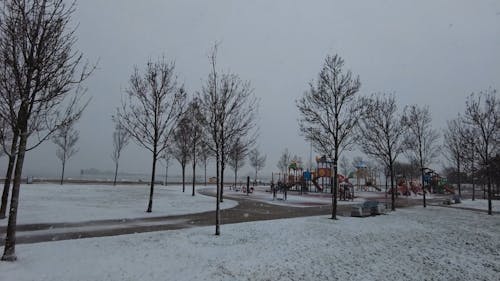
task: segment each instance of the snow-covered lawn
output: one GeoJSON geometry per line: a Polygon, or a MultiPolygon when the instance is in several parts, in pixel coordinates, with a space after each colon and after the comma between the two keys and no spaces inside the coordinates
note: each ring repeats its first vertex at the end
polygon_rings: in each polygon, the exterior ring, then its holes
{"type": "Polygon", "coordinates": [[[472,211],[439,207],[417,208],[402,209],[388,215],[365,218],[342,217],[337,221],[333,221],[324,216],[226,225],[222,225],[222,234],[219,238],[213,235],[214,227],[194,228],[172,231],[43,243],[17,246],[19,261],[12,263],[0,262],[0,280],[45,280],[49,281],[58,280],[233,280],[450,280],[498,280],[500,273],[500,217],[472,211]]]}
{"type": "MultiPolygon", "coordinates": [[[[182,192],[181,186],[167,186],[155,185],[152,213],[146,213],[149,194],[149,185],[120,185],[116,186],[106,185],[73,185],[67,184],[63,185],[51,184],[29,184],[21,186],[20,195],[20,201],[17,224],[68,222],[77,222],[93,220],[151,217],[203,212],[215,209],[215,198],[201,195],[191,196],[191,187],[186,185],[186,193],[182,192]]],[[[226,200],[221,206],[226,209],[237,205],[236,201],[226,200]]],[[[0,225],[6,225],[8,220],[1,220],[0,225]]]]}
{"type": "MultiPolygon", "coordinates": [[[[471,208],[481,210],[488,210],[488,200],[478,199],[477,199],[473,201],[470,199],[466,199],[461,201],[461,203],[457,204],[450,205],[451,207],[455,207],[460,208],[460,207],[467,208],[471,208]]],[[[500,211],[500,201],[498,200],[492,200],[492,210],[495,211],[500,211]]]]}

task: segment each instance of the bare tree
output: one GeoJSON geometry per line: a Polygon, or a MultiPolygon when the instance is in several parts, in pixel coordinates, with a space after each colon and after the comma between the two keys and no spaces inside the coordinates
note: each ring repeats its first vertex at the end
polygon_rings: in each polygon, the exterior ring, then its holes
{"type": "MultiPolygon", "coordinates": [[[[433,129],[431,124],[432,120],[428,106],[420,107],[417,105],[406,106],[404,110],[403,123],[407,129],[404,141],[406,153],[410,161],[418,164],[421,174],[422,189],[424,186],[424,176],[425,168],[437,157],[439,150],[437,143],[439,136],[437,130],[433,129]]],[[[426,208],[426,193],[424,189],[423,196],[423,207],[426,208]]]]}
{"type": "Polygon", "coordinates": [[[499,151],[498,145],[500,140],[499,123],[500,125],[500,103],[496,96],[496,90],[490,90],[482,91],[477,94],[471,94],[466,101],[466,109],[464,119],[465,123],[474,128],[474,130],[478,135],[478,141],[476,146],[478,154],[481,160],[481,164],[485,166],[486,172],[488,200],[488,214],[492,215],[491,189],[492,177],[492,160],[499,151]]]}
{"type": "Polygon", "coordinates": [[[167,149],[166,149],[161,156],[161,158],[165,164],[165,174],[164,185],[167,186],[168,178],[168,170],[170,162],[172,156],[170,151],[167,149]]]}
{"type": "Polygon", "coordinates": [[[248,146],[244,144],[242,140],[241,139],[237,139],[235,143],[232,144],[228,154],[228,162],[229,166],[233,168],[234,172],[234,185],[237,186],[237,178],[238,170],[245,165],[245,159],[248,153],[248,146]]]}
{"type": "Polygon", "coordinates": [[[200,149],[198,157],[200,162],[203,164],[204,170],[204,184],[206,187],[207,183],[207,168],[208,162],[211,158],[213,156],[213,152],[208,148],[206,141],[202,141],[200,144],[200,149]]]}
{"type": "Polygon", "coordinates": [[[463,121],[460,117],[447,122],[447,127],[444,133],[444,154],[447,159],[452,163],[456,169],[456,176],[457,176],[459,195],[461,192],[461,176],[463,163],[465,156],[465,150],[466,145],[463,131],[464,127],[463,121]]]}
{"type": "Polygon", "coordinates": [[[238,138],[246,137],[250,139],[249,135],[255,126],[254,120],[257,108],[257,102],[249,82],[242,81],[237,75],[233,74],[218,73],[216,66],[217,45],[216,43],[210,55],[211,71],[205,86],[203,86],[200,96],[204,117],[205,115],[205,128],[207,135],[207,144],[210,149],[215,154],[216,164],[217,191],[216,216],[216,228],[215,235],[220,235],[220,207],[219,203],[222,199],[225,166],[227,158],[228,145],[238,138]]]}
{"type": "Polygon", "coordinates": [[[256,148],[255,148],[251,150],[249,154],[249,160],[251,165],[255,170],[255,176],[254,181],[256,184],[258,177],[258,173],[263,167],[264,169],[266,158],[267,158],[266,155],[261,155],[259,150],[256,148]]]}
{"type": "MultiPolygon", "coordinates": [[[[192,167],[192,196],[195,196],[196,172],[197,156],[200,152],[200,148],[201,150],[204,137],[204,133],[203,126],[204,118],[203,118],[200,106],[200,101],[198,97],[195,97],[190,103],[187,110],[186,115],[189,121],[188,125],[190,130],[189,139],[190,152],[190,156],[192,167]]],[[[183,182],[184,185],[184,179],[183,182]]]]}
{"type": "Polygon", "coordinates": [[[119,165],[119,161],[122,152],[125,147],[129,143],[130,137],[128,133],[123,127],[120,122],[115,122],[115,130],[113,133],[113,152],[111,155],[111,157],[115,165],[115,169],[114,176],[113,185],[116,185],[118,169],[119,165]]]}
{"type": "Polygon", "coordinates": [[[296,103],[300,113],[299,125],[302,133],[308,141],[310,141],[316,150],[331,159],[333,166],[333,175],[334,182],[332,198],[332,219],[336,219],[337,211],[338,179],[336,175],[338,174],[338,164],[339,158],[344,150],[354,145],[355,135],[354,131],[360,114],[360,108],[356,101],[356,96],[361,86],[359,76],[354,76],[350,70],[344,71],[344,60],[338,55],[333,56],[327,56],[318,77],[316,84],[310,83],[309,90],[296,103]]]}
{"type": "Polygon", "coordinates": [[[391,209],[395,211],[395,195],[394,182],[395,178],[394,169],[394,165],[397,158],[404,150],[404,144],[403,140],[405,128],[400,117],[397,112],[397,107],[394,95],[389,95],[377,94],[363,99],[362,104],[363,112],[359,124],[359,136],[358,140],[361,150],[366,154],[378,160],[388,168],[390,174],[391,184],[391,209]]]}
{"type": "Polygon", "coordinates": [[[174,158],[178,161],[181,166],[182,174],[182,192],[185,192],[185,171],[187,163],[191,160],[191,145],[190,141],[192,132],[190,123],[191,123],[190,117],[184,116],[179,122],[177,127],[174,132],[172,142],[171,152],[174,158]]]}
{"type": "Polygon", "coordinates": [[[286,149],[283,151],[277,164],[277,168],[279,169],[283,176],[283,180],[285,181],[285,175],[291,160],[291,156],[288,150],[288,148],[284,148],[286,149]]]}
{"type": "Polygon", "coordinates": [[[4,253],[1,260],[16,261],[15,251],[17,215],[20,183],[26,151],[34,148],[49,138],[56,129],[62,125],[72,122],[80,116],[85,106],[79,106],[84,91],[79,87],[92,71],[83,61],[83,55],[74,49],[75,41],[75,30],[70,27],[70,20],[75,8],[74,4],[67,6],[64,0],[6,0],[3,5],[0,32],[0,87],[2,99],[0,113],[3,119],[8,120],[13,133],[11,151],[15,151],[16,156],[8,225],[4,253]],[[27,147],[29,137],[34,135],[38,138],[31,138],[32,148],[27,147]]]}
{"type": "Polygon", "coordinates": [[[78,152],[78,149],[76,148],[76,144],[79,138],[79,132],[74,128],[75,122],[71,122],[59,127],[53,136],[52,140],[57,147],[56,155],[61,162],[62,166],[61,177],[60,184],[63,185],[64,181],[65,167],[68,160],[78,152]]]}
{"type": "Polygon", "coordinates": [[[177,86],[177,79],[174,73],[175,66],[173,62],[167,62],[164,57],[155,62],[148,61],[145,72],[142,76],[137,66],[130,78],[127,92],[129,99],[128,103],[122,101],[122,105],[114,119],[116,122],[120,122],[135,142],[152,153],[152,166],[149,199],[147,208],[147,212],[152,212],[153,198],[157,160],[167,147],[168,141],[172,134],[185,107],[186,97],[185,91],[177,86]]]}

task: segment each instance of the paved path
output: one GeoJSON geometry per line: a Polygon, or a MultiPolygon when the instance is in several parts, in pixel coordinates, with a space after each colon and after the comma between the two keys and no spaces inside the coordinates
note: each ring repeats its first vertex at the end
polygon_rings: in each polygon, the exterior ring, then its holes
{"type": "MultiPolygon", "coordinates": [[[[209,212],[171,216],[144,218],[103,220],[72,223],[46,223],[22,225],[18,225],[17,230],[16,243],[21,244],[84,238],[109,236],[156,231],[180,229],[199,226],[207,226],[214,225],[215,217],[215,211],[207,211],[209,212]]],[[[331,204],[315,205],[307,207],[297,207],[278,205],[252,200],[252,196],[232,196],[226,193],[225,198],[237,201],[238,205],[233,208],[221,210],[221,225],[254,221],[269,220],[320,215],[331,215],[331,204]]],[[[338,205],[338,212],[339,216],[349,214],[351,205],[338,205]]],[[[7,227],[0,227],[1,243],[3,243],[7,227]]],[[[213,195],[202,189],[200,193],[207,195],[213,195]]],[[[402,207],[406,204],[400,200],[402,205],[397,204],[397,207],[402,207]]]]}

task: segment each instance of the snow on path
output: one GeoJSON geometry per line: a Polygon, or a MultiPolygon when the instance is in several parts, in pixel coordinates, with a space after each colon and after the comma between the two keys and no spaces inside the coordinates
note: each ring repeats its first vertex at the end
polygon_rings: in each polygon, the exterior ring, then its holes
{"type": "Polygon", "coordinates": [[[483,213],[456,209],[435,207],[402,209],[388,215],[365,218],[343,218],[333,221],[324,216],[226,225],[222,225],[222,237],[213,236],[214,227],[207,227],[161,232],[21,245],[17,247],[18,261],[14,263],[0,262],[0,280],[26,281],[31,280],[107,280],[301,280],[497,280],[500,272],[500,221],[497,216],[489,216],[483,213]]]}
{"type": "MultiPolygon", "coordinates": [[[[201,195],[191,196],[191,187],[186,185],[186,192],[182,192],[182,186],[170,186],[166,187],[157,185],[155,187],[153,203],[153,213],[145,213],[149,196],[149,186],[143,185],[120,185],[116,186],[106,185],[77,185],[67,184],[63,185],[51,184],[26,184],[21,186],[20,195],[20,203],[17,224],[69,222],[78,222],[96,220],[153,217],[177,215],[215,210],[215,198],[201,195]]],[[[231,208],[237,205],[236,201],[226,200],[220,207],[225,208],[231,208]]],[[[7,226],[7,220],[0,220],[0,226],[7,226]]]]}

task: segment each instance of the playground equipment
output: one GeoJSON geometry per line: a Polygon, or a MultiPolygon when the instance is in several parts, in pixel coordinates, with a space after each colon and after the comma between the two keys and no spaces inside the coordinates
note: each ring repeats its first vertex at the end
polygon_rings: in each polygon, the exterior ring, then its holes
{"type": "MultiPolygon", "coordinates": [[[[330,187],[330,192],[333,187],[332,163],[331,161],[327,161],[325,156],[320,157],[316,157],[317,167],[316,171],[312,173],[312,178],[311,180],[315,187],[317,191],[323,192],[330,187]],[[320,185],[319,180],[323,181],[320,185]]],[[[340,174],[337,174],[338,184],[338,188],[339,196],[340,200],[353,199],[353,185],[349,182],[348,178],[340,174]]]]}

